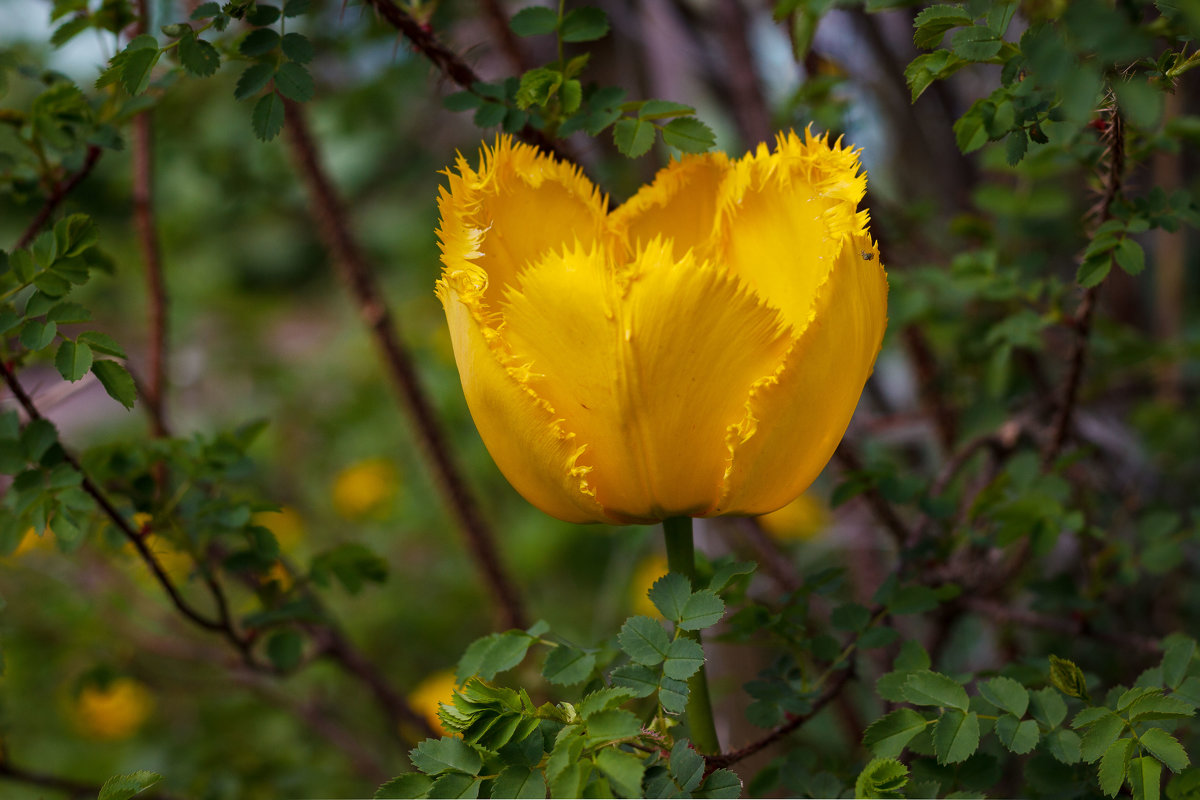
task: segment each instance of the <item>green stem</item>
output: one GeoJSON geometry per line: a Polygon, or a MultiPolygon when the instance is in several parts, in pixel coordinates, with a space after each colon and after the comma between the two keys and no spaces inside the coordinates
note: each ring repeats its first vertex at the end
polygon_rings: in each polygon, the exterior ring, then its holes
{"type": "MultiPolygon", "coordinates": [[[[700,752],[706,754],[718,754],[720,750],[714,722],[705,668],[703,667],[688,680],[688,699],[686,707],[686,716],[693,743],[700,752]]],[[[674,517],[663,521],[669,571],[684,575],[695,586],[695,559],[691,517],[674,517]]],[[[700,634],[694,631],[682,631],[681,634],[700,643],[700,634]]]]}

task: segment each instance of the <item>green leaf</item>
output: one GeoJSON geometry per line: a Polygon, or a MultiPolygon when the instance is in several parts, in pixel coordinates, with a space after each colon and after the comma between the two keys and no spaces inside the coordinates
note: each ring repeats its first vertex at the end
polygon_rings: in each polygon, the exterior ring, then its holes
{"type": "Polygon", "coordinates": [[[1021,755],[1031,752],[1039,740],[1039,730],[1037,724],[1034,720],[1026,720],[1022,721],[1010,714],[1002,715],[996,722],[995,731],[998,739],[1004,747],[1015,754],[1021,755]]]}
{"type": "Polygon", "coordinates": [[[1130,238],[1123,238],[1115,248],[1114,255],[1119,266],[1129,275],[1139,275],[1145,268],[1145,254],[1140,244],[1130,238]]]}
{"type": "Polygon", "coordinates": [[[89,321],[91,317],[91,312],[80,304],[72,302],[60,302],[46,312],[45,320],[57,323],[76,323],[89,321]]]}
{"type": "Polygon", "coordinates": [[[1025,715],[1029,702],[1029,694],[1025,687],[1018,682],[1010,678],[1000,676],[978,684],[977,688],[984,699],[1001,709],[1008,712],[1018,719],[1025,715]]]}
{"type": "Polygon", "coordinates": [[[549,8],[541,6],[531,6],[522,9],[513,16],[509,24],[511,29],[519,36],[525,37],[550,34],[554,32],[558,25],[558,16],[556,12],[549,8]]]}
{"type": "Polygon", "coordinates": [[[658,683],[658,698],[660,703],[667,712],[674,714],[684,713],[689,692],[686,681],[674,679],[664,675],[658,683]]]}
{"type": "Polygon", "coordinates": [[[20,436],[21,447],[28,461],[35,462],[39,461],[50,447],[57,441],[57,432],[54,425],[46,419],[33,419],[22,430],[20,436]]]}
{"type": "Polygon", "coordinates": [[[252,25],[257,26],[266,26],[274,24],[279,18],[281,14],[278,7],[267,4],[257,4],[256,2],[251,13],[247,14],[246,21],[252,25]]]}
{"type": "Polygon", "coordinates": [[[637,110],[637,118],[645,120],[657,120],[694,114],[695,110],[692,106],[665,100],[652,99],[639,104],[637,110]]]}
{"type": "MultiPolygon", "coordinates": [[[[1082,760],[1087,763],[1093,763],[1101,758],[1108,750],[1124,730],[1126,723],[1122,718],[1107,709],[1102,709],[1104,714],[1091,723],[1082,737],[1080,749],[1082,760]]],[[[1075,727],[1079,727],[1077,716],[1075,727]]]]}
{"type": "Polygon", "coordinates": [[[969,63],[955,56],[948,50],[938,50],[934,52],[920,55],[907,66],[904,73],[906,82],[910,89],[912,102],[915,102],[934,80],[946,78],[969,63]]]}
{"type": "Polygon", "coordinates": [[[558,735],[546,764],[545,771],[548,778],[553,781],[573,764],[578,762],[583,751],[585,742],[582,733],[582,726],[572,725],[562,729],[558,735]]]}
{"type": "Polygon", "coordinates": [[[907,766],[892,758],[877,758],[868,763],[858,777],[855,784],[855,798],[882,798],[890,800],[904,797],[903,790],[908,781],[909,773],[907,766]]]}
{"type": "Polygon", "coordinates": [[[44,322],[30,319],[26,321],[21,330],[20,341],[23,346],[32,351],[40,350],[49,346],[53,341],[57,333],[57,325],[53,322],[44,322]]]}
{"type": "Polygon", "coordinates": [[[282,49],[284,54],[294,62],[307,63],[312,59],[315,53],[314,48],[310,40],[302,34],[296,33],[287,33],[282,38],[282,49]]]}
{"type": "Polygon", "coordinates": [[[1128,779],[1131,787],[1134,800],[1159,800],[1160,792],[1162,765],[1158,760],[1148,755],[1130,760],[1128,770],[1128,779]]]}
{"type": "Polygon", "coordinates": [[[965,714],[957,709],[952,708],[946,710],[941,717],[934,725],[933,734],[933,745],[938,763],[943,765],[963,762],[978,749],[980,734],[978,716],[973,712],[965,714]]]}
{"type": "Polygon", "coordinates": [[[310,7],[310,0],[288,0],[284,3],[283,12],[284,17],[293,17],[300,16],[307,13],[310,7]]]}
{"type": "Polygon", "coordinates": [[[425,797],[433,783],[432,779],[420,773],[413,772],[400,775],[381,785],[374,795],[374,800],[398,800],[425,797]]]}
{"type": "Polygon", "coordinates": [[[563,644],[550,651],[543,666],[542,674],[549,682],[559,685],[574,685],[586,680],[592,672],[595,665],[595,655],[563,644]]]}
{"type": "Polygon", "coordinates": [[[1183,635],[1173,635],[1163,640],[1164,654],[1162,662],[1162,670],[1165,685],[1172,690],[1178,688],[1186,676],[1187,671],[1191,663],[1196,650],[1197,644],[1195,640],[1183,635]]]}
{"type": "Polygon", "coordinates": [[[687,153],[698,153],[708,151],[715,143],[715,134],[706,124],[694,117],[681,117],[668,122],[662,129],[662,136],[665,143],[687,153]]]}
{"type": "Polygon", "coordinates": [[[252,57],[266,54],[278,47],[281,41],[281,37],[275,30],[268,28],[259,28],[249,32],[238,48],[243,55],[252,57]]]}
{"type": "Polygon", "coordinates": [[[647,667],[636,664],[619,667],[612,672],[611,679],[615,686],[634,692],[633,697],[644,697],[648,696],[658,689],[659,683],[657,675],[647,667]]]}
{"type": "Polygon", "coordinates": [[[120,71],[120,83],[132,95],[137,95],[143,92],[149,84],[151,72],[162,54],[155,43],[154,49],[143,47],[134,48],[133,42],[122,53],[125,57],[121,60],[120,71]]]}
{"type": "Polygon", "coordinates": [[[312,98],[314,91],[314,81],[308,70],[298,62],[290,61],[281,65],[274,76],[275,86],[283,96],[296,102],[306,102],[312,98]]]}
{"type": "Polygon", "coordinates": [[[1046,749],[1055,759],[1065,764],[1075,764],[1081,760],[1081,741],[1079,735],[1073,731],[1065,729],[1057,729],[1048,733],[1045,738],[1046,749]]]}
{"type": "Polygon", "coordinates": [[[475,775],[480,771],[483,763],[479,753],[459,738],[451,737],[443,737],[439,739],[428,739],[418,744],[409,754],[413,765],[422,772],[428,775],[436,775],[444,772],[453,771],[475,775]]]}
{"type": "Polygon", "coordinates": [[[676,623],[683,618],[684,608],[692,592],[690,581],[683,575],[676,573],[669,573],[657,579],[648,591],[647,596],[665,618],[676,623]]]}
{"type": "Polygon", "coordinates": [[[492,784],[491,793],[491,798],[545,798],[547,787],[541,772],[532,770],[523,766],[507,766],[497,777],[492,784]]]}
{"type": "Polygon", "coordinates": [[[123,366],[114,361],[103,359],[93,361],[91,370],[97,377],[108,394],[128,409],[132,409],[136,399],[136,389],[132,378],[123,366]]]}
{"type": "Polygon", "coordinates": [[[190,16],[191,20],[200,20],[210,18],[220,14],[220,4],[216,2],[205,2],[196,7],[190,16]]]}
{"type": "MultiPolygon", "coordinates": [[[[585,696],[577,707],[579,715],[585,719],[594,714],[617,706],[631,698],[641,696],[648,696],[656,687],[654,676],[647,669],[652,685],[643,695],[636,694],[638,690],[624,686],[611,687],[600,689],[585,696]]],[[[637,669],[645,669],[638,666],[637,669]]]]}
{"type": "Polygon", "coordinates": [[[690,792],[699,785],[703,777],[705,765],[705,759],[691,747],[689,741],[685,739],[679,739],[675,743],[671,751],[669,759],[669,767],[671,775],[676,783],[685,793],[690,792]]]}
{"type": "Polygon", "coordinates": [[[939,45],[945,33],[952,28],[972,25],[972,19],[961,7],[945,5],[934,5],[923,10],[914,18],[914,44],[920,49],[932,49],[939,45]]]}
{"type": "Polygon", "coordinates": [[[90,369],[93,362],[93,352],[87,344],[64,340],[60,344],[56,354],[55,361],[56,367],[63,378],[71,382],[77,381],[84,377],[90,369]]]}
{"type": "Polygon", "coordinates": [[[1006,140],[1006,163],[1010,166],[1015,166],[1023,159],[1027,152],[1029,139],[1027,133],[1023,130],[1015,130],[1010,133],[1006,140]]]}
{"type": "Polygon", "coordinates": [[[43,293],[52,298],[60,297],[66,294],[70,291],[71,285],[67,279],[58,274],[57,270],[42,272],[35,276],[33,280],[34,285],[43,293]]]}
{"type": "Polygon", "coordinates": [[[443,106],[448,110],[456,112],[471,110],[479,107],[482,101],[482,99],[473,93],[468,91],[461,91],[449,95],[443,98],[443,106]]]}
{"type": "Polygon", "coordinates": [[[707,589],[692,593],[687,600],[678,621],[679,627],[685,630],[700,630],[716,624],[724,614],[725,608],[724,602],[712,592],[707,589]]]}
{"type": "Polygon", "coordinates": [[[1061,723],[1067,714],[1067,707],[1062,697],[1056,689],[1050,687],[1046,687],[1031,693],[1031,714],[1048,729],[1053,729],[1061,723]]]}
{"type": "Polygon", "coordinates": [[[1086,680],[1080,668],[1069,660],[1060,658],[1052,654],[1049,656],[1050,668],[1050,682],[1064,694],[1091,702],[1086,686],[1086,680]]]}
{"type": "Polygon", "coordinates": [[[927,670],[919,670],[911,673],[906,680],[902,689],[905,698],[914,705],[929,706],[938,706],[954,708],[966,713],[969,707],[969,699],[962,685],[945,675],[927,670]]]}
{"type": "Polygon", "coordinates": [[[156,773],[143,770],[114,776],[107,779],[101,788],[97,800],[128,800],[148,788],[162,781],[162,776],[156,773]]]}
{"type": "Polygon", "coordinates": [[[76,337],[78,342],[85,343],[95,352],[122,358],[126,357],[122,348],[109,336],[103,333],[96,331],[85,331],[76,337]]]}
{"type": "Polygon", "coordinates": [[[197,77],[207,77],[215,74],[220,65],[220,56],[215,47],[207,41],[191,36],[186,36],[180,40],[178,47],[178,53],[181,64],[188,73],[197,77]]]}
{"type": "Polygon", "coordinates": [[[473,116],[473,120],[476,126],[483,128],[492,127],[501,124],[504,120],[508,112],[508,108],[498,103],[490,102],[485,102],[478,108],[473,116]]]}
{"type": "Polygon", "coordinates": [[[1111,745],[1105,753],[1101,761],[1098,771],[1098,780],[1101,791],[1108,796],[1113,797],[1119,792],[1125,780],[1129,762],[1135,743],[1133,739],[1126,738],[1118,740],[1111,745]]]}
{"type": "Polygon", "coordinates": [[[559,28],[560,33],[564,42],[580,42],[593,41],[603,37],[609,32],[609,23],[607,15],[604,11],[596,7],[584,6],[568,12],[563,18],[559,28]]]}
{"type": "Polygon", "coordinates": [[[614,142],[619,152],[628,157],[633,158],[639,157],[649,151],[654,141],[654,127],[652,123],[639,119],[620,119],[613,127],[614,142]]]}
{"type": "Polygon", "coordinates": [[[863,745],[877,757],[886,759],[899,756],[908,742],[927,728],[930,722],[917,712],[908,708],[899,708],[882,717],[867,727],[863,736],[863,745]]]}
{"type": "Polygon", "coordinates": [[[386,580],[388,573],[388,563],[367,547],[357,542],[347,542],[328,549],[315,556],[311,561],[309,571],[311,579],[322,586],[329,586],[331,577],[336,578],[349,594],[358,594],[367,582],[381,583],[386,580]]]}
{"type": "Polygon", "coordinates": [[[284,110],[282,98],[274,92],[269,92],[261,97],[256,103],[252,112],[252,124],[256,137],[263,141],[269,141],[275,138],[281,130],[284,122],[284,110]]]}
{"type": "Polygon", "coordinates": [[[840,630],[855,632],[862,630],[869,623],[871,616],[869,610],[860,604],[851,602],[835,607],[832,612],[830,618],[831,625],[840,630]]]}
{"type": "Polygon", "coordinates": [[[1164,696],[1159,689],[1135,699],[1124,711],[1131,722],[1168,719],[1181,719],[1190,717],[1195,714],[1195,707],[1191,704],[1174,696],[1164,696]]]}
{"type": "Polygon", "coordinates": [[[956,121],[953,127],[957,145],[963,154],[971,152],[983,146],[987,140],[987,133],[984,120],[980,113],[977,104],[956,121]]]}
{"type": "Polygon", "coordinates": [[[626,797],[641,797],[641,787],[646,765],[641,759],[634,755],[611,747],[601,750],[595,757],[596,765],[618,791],[626,797]]]}
{"type": "Polygon", "coordinates": [[[741,796],[742,790],[742,783],[740,778],[730,770],[724,769],[717,769],[712,772],[700,787],[691,794],[695,798],[708,798],[732,800],[741,796]]]}
{"type": "Polygon", "coordinates": [[[455,676],[460,684],[474,676],[489,681],[493,679],[497,673],[513,668],[524,659],[529,648],[536,640],[523,631],[512,630],[502,633],[494,633],[476,640],[465,651],[458,664],[455,676]]]}
{"type": "Polygon", "coordinates": [[[435,780],[428,793],[429,798],[478,798],[482,782],[469,775],[458,773],[449,773],[435,780]]]}
{"type": "Polygon", "coordinates": [[[1105,253],[1095,256],[1085,257],[1076,274],[1076,280],[1079,285],[1085,288],[1091,288],[1100,284],[1107,276],[1111,268],[1112,258],[1105,253]]]}
{"type": "Polygon", "coordinates": [[[751,561],[733,562],[721,563],[717,565],[712,578],[706,588],[714,592],[719,592],[729,584],[731,580],[739,575],[753,574],[757,567],[756,563],[751,561]]]}
{"type": "Polygon", "coordinates": [[[566,798],[581,797],[583,787],[591,774],[592,766],[591,761],[574,761],[567,766],[558,774],[550,778],[550,788],[551,796],[557,798],[561,797],[566,798]]]}
{"type": "Polygon", "coordinates": [[[293,630],[283,630],[275,633],[268,639],[266,647],[268,657],[277,669],[283,672],[290,672],[298,666],[303,654],[303,637],[297,632],[293,630]]]}
{"type": "Polygon", "coordinates": [[[256,94],[266,86],[274,75],[274,66],[266,63],[256,63],[247,68],[238,79],[234,94],[235,99],[240,100],[245,99],[256,94]]]}
{"type": "Polygon", "coordinates": [[[1169,768],[1172,772],[1179,773],[1190,764],[1187,753],[1177,739],[1167,732],[1159,728],[1149,728],[1139,738],[1141,746],[1169,768]]]}
{"type": "Polygon", "coordinates": [[[636,737],[640,734],[642,726],[639,718],[629,711],[618,709],[609,709],[591,715],[585,722],[588,746],[636,737]]]}
{"type": "Polygon", "coordinates": [[[956,31],[951,38],[951,49],[954,54],[968,61],[986,61],[998,55],[1003,45],[1002,40],[994,31],[982,26],[972,26],[956,31]]]}
{"type": "Polygon", "coordinates": [[[656,621],[644,616],[634,616],[625,622],[618,635],[618,642],[621,648],[635,662],[649,666],[661,663],[667,656],[670,640],[664,628],[656,621]]]}
{"type": "Polygon", "coordinates": [[[704,654],[701,645],[692,639],[678,638],[670,643],[663,665],[664,676],[677,680],[685,680],[693,675],[704,665],[704,654]]]}

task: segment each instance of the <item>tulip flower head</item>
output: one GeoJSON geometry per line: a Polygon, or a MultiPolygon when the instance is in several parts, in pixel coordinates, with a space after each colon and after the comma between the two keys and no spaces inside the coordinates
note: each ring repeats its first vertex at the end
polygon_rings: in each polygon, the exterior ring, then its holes
{"type": "Polygon", "coordinates": [[[886,321],[887,278],[867,229],[868,213],[856,209],[866,191],[856,152],[822,137],[789,133],[735,161],[720,153],[686,156],[660,171],[653,182],[610,213],[606,199],[577,168],[504,137],[483,150],[478,171],[460,157],[439,197],[442,273],[436,289],[445,311],[468,406],[487,448],[506,477],[527,500],[553,516],[572,522],[647,523],[678,516],[752,515],[770,512],[792,501],[817,478],[845,431],[882,342],[886,321]]]}

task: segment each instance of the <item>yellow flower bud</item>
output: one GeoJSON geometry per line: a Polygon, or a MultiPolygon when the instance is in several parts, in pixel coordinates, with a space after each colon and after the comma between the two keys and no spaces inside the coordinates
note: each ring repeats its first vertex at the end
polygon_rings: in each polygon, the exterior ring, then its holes
{"type": "Polygon", "coordinates": [[[80,731],[91,738],[110,740],[126,739],[135,734],[149,716],[153,708],[153,697],[144,685],[130,678],[116,678],[105,685],[91,684],[81,689],[74,706],[74,720],[80,731]]]}
{"type": "Polygon", "coordinates": [[[754,515],[779,509],[803,492],[820,473],[846,429],[882,342],[886,321],[887,278],[867,228],[868,212],[856,210],[867,186],[855,151],[821,138],[788,134],[735,161],[720,153],[686,156],[660,171],[656,179],[615,211],[579,169],[504,138],[483,151],[478,171],[460,158],[439,198],[443,270],[438,285],[468,405],[485,444],[505,476],[527,500],[566,521],[641,523],[677,516],[754,515]]]}

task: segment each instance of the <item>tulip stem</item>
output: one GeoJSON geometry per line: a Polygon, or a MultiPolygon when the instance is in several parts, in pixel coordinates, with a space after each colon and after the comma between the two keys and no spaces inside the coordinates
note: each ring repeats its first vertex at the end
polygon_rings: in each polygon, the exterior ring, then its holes
{"type": "MultiPolygon", "coordinates": [[[[720,750],[713,715],[705,667],[701,667],[688,681],[688,698],[686,706],[686,717],[693,743],[700,752],[706,754],[718,754],[720,750]]],[[[669,571],[686,576],[695,589],[696,575],[692,523],[691,517],[673,517],[663,521],[669,571]]],[[[682,631],[678,634],[700,643],[700,636],[698,631],[682,631]]]]}

